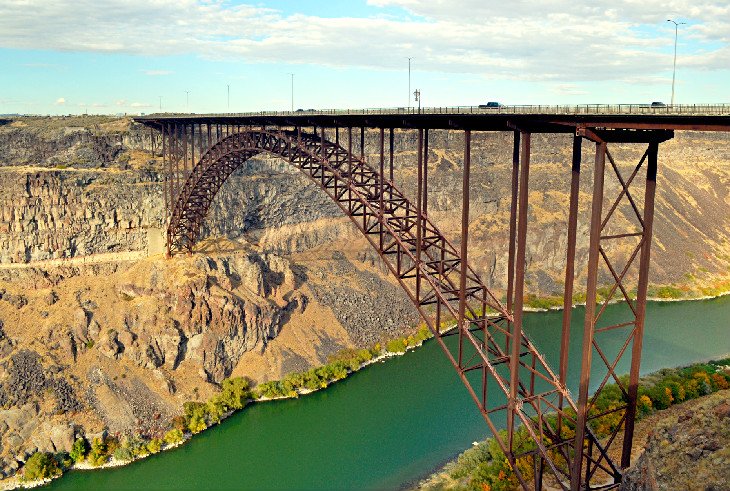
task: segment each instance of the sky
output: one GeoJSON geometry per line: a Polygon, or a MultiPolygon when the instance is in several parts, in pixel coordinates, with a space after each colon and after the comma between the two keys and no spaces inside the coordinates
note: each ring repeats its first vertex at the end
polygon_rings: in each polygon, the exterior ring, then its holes
{"type": "Polygon", "coordinates": [[[271,110],[388,107],[414,106],[412,91],[420,89],[422,106],[469,106],[495,101],[505,104],[598,104],[671,102],[675,26],[666,19],[679,21],[675,98],[676,104],[730,103],[730,0],[570,0],[281,0],[255,1],[199,0],[0,0],[0,114],[132,114],[162,112],[242,112],[271,110]],[[411,63],[409,91],[408,58],[411,63]]]}

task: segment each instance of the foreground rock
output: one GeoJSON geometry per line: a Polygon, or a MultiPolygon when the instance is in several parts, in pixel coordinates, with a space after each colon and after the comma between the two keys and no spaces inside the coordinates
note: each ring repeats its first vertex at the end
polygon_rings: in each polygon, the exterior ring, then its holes
{"type": "Polygon", "coordinates": [[[682,405],[674,408],[674,412],[659,420],[648,435],[644,451],[631,469],[626,473],[621,489],[627,491],[690,490],[725,491],[730,490],[730,390],[724,390],[706,397],[693,404],[682,405]]]}

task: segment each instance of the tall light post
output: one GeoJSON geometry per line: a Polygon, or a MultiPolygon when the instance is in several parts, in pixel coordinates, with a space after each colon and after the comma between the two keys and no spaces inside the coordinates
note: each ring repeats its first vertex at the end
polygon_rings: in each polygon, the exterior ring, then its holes
{"type": "Polygon", "coordinates": [[[161,95],[157,97],[159,97],[159,110],[162,111],[162,97],[161,95]]]}
{"type": "Polygon", "coordinates": [[[291,78],[291,112],[295,111],[294,110],[294,73],[289,73],[289,74],[291,78]]]}
{"type": "Polygon", "coordinates": [[[186,111],[189,110],[189,91],[186,90],[185,92],[186,94],[186,111]]]}
{"type": "Polygon", "coordinates": [[[231,85],[227,84],[227,107],[230,112],[230,86],[231,85]]]}
{"type": "Polygon", "coordinates": [[[411,62],[412,58],[408,56],[408,106],[409,110],[411,106],[411,98],[410,100],[411,94],[411,62]]]}
{"type": "Polygon", "coordinates": [[[667,22],[672,22],[675,26],[675,33],[674,54],[673,71],[672,88],[671,101],[671,105],[674,105],[675,89],[676,70],[677,52],[678,28],[679,25],[685,25],[685,22],[677,22],[671,19],[668,19],[667,22]]]}

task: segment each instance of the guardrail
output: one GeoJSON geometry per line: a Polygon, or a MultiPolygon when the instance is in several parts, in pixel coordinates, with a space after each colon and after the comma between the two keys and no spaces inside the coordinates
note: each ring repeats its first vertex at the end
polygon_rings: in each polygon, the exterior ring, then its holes
{"type": "Polygon", "coordinates": [[[270,111],[235,113],[190,114],[170,113],[146,115],[142,118],[165,117],[243,117],[266,116],[343,115],[440,114],[530,114],[541,115],[545,114],[574,115],[632,115],[636,114],[659,115],[686,115],[690,116],[719,115],[730,115],[730,102],[720,104],[692,104],[670,105],[634,104],[595,104],[573,105],[504,105],[496,107],[474,106],[428,107],[419,108],[415,107],[372,108],[356,109],[331,109],[317,110],[313,109],[290,111],[270,111]]]}

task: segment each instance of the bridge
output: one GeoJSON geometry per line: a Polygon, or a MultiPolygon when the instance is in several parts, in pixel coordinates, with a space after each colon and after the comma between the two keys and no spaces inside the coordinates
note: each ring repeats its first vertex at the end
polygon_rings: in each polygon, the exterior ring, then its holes
{"type": "Polygon", "coordinates": [[[166,240],[167,254],[192,253],[212,201],[229,176],[247,160],[260,153],[278,156],[300,170],[327,194],[371,244],[412,301],[469,392],[524,489],[542,489],[544,483],[568,490],[618,488],[623,470],[630,466],[646,306],[655,196],[660,144],[683,130],[730,132],[730,106],[565,106],[426,108],[275,112],[235,114],[162,114],[134,118],[152,131],[152,151],[162,153],[165,171],[164,192],[168,226],[166,240]],[[566,262],[560,359],[557,369],[550,366],[522,329],[525,297],[525,264],[530,182],[531,135],[541,133],[573,135],[571,162],[554,171],[571,173],[568,209],[566,262]],[[476,132],[509,132],[513,135],[507,283],[506,302],[499,301],[468,262],[471,139],[476,132]],[[429,219],[428,164],[429,130],[448,129],[459,132],[464,142],[461,225],[458,247],[429,219]],[[578,200],[583,144],[595,146],[583,339],[570,338],[578,213],[578,200]],[[417,133],[416,196],[406,196],[393,178],[394,128],[417,133]],[[631,173],[622,172],[610,146],[617,143],[639,145],[644,150],[639,162],[631,162],[631,173]],[[580,344],[581,368],[577,400],[566,388],[569,349],[580,344]],[[610,301],[621,300],[629,307],[632,318],[619,324],[599,327],[599,320],[610,301]],[[599,414],[592,408],[610,381],[618,385],[625,403],[599,414]],[[620,267],[608,256],[606,245],[622,241],[633,250],[626,265],[620,267]],[[616,414],[621,420],[610,436],[600,439],[592,429],[597,419],[616,414]],[[620,329],[626,334],[616,356],[602,345],[601,332],[620,329]],[[631,208],[636,225],[618,231],[612,219],[621,203],[631,208]],[[604,266],[613,280],[609,295],[597,306],[598,272],[604,266]],[[379,135],[375,161],[365,161],[365,128],[379,135]],[[593,395],[588,392],[593,363],[601,367],[602,377],[593,395]],[[628,381],[614,371],[622,357],[631,357],[628,381]],[[514,436],[522,425],[534,443],[525,450],[514,436]],[[615,197],[606,195],[606,179],[615,179],[621,189],[615,197]],[[506,437],[497,430],[502,417],[506,422],[506,437]],[[611,456],[621,440],[620,462],[611,456]],[[497,386],[499,397],[488,396],[489,386],[497,386]],[[444,328],[455,320],[455,329],[444,328]]]}

